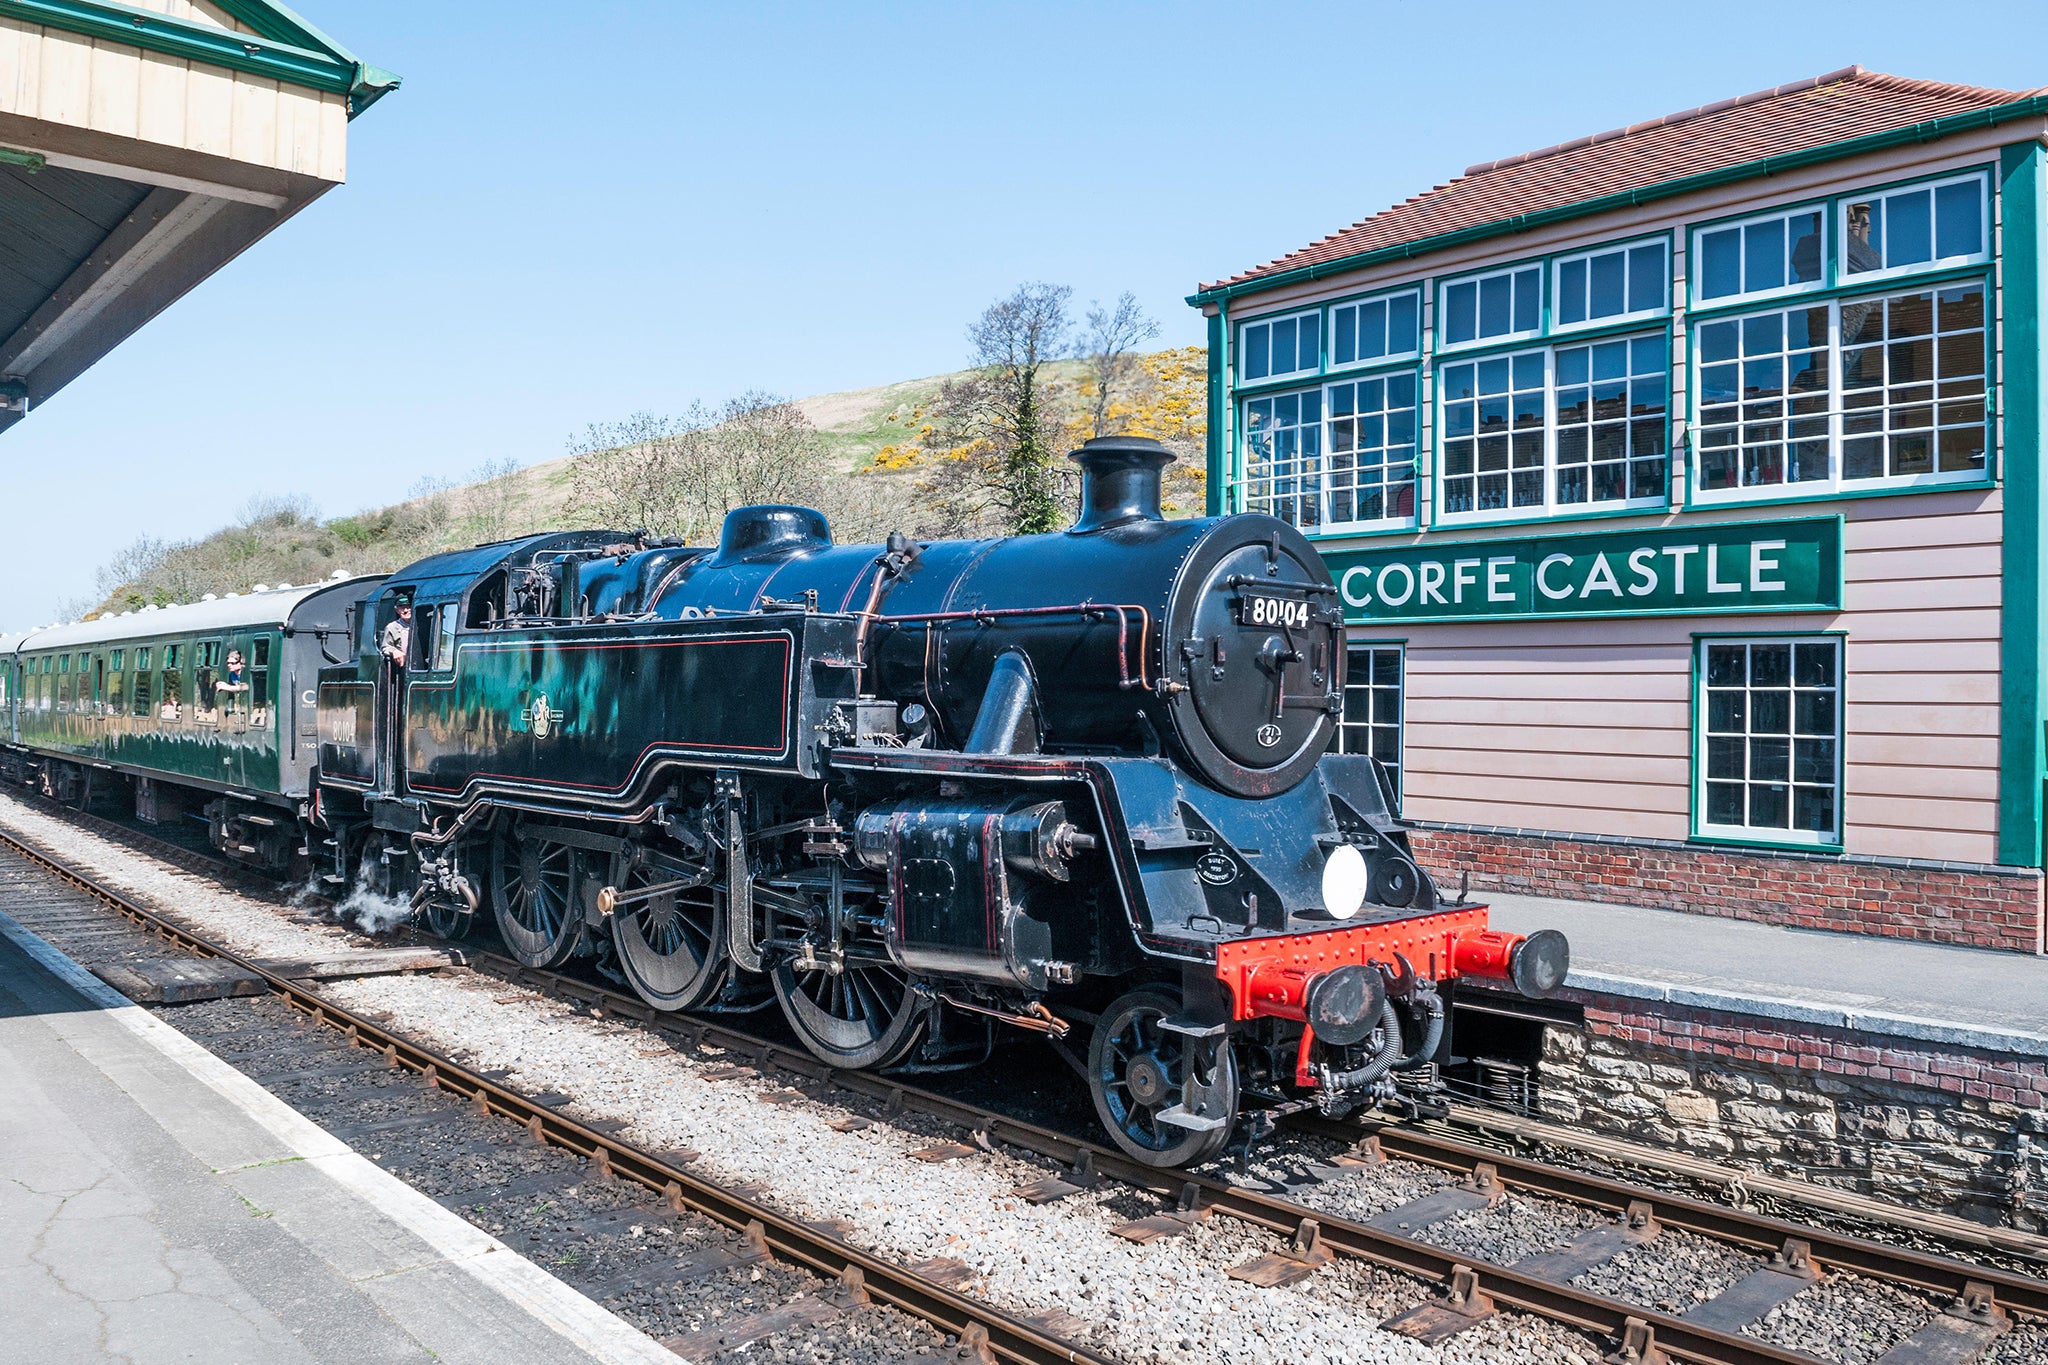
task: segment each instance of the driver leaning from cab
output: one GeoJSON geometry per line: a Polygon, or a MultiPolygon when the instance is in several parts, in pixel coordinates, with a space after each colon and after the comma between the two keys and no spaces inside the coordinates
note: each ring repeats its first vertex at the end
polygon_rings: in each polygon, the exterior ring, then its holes
{"type": "Polygon", "coordinates": [[[407,652],[409,644],[412,609],[408,598],[400,598],[396,604],[396,618],[384,628],[380,641],[380,651],[396,668],[403,669],[406,665],[407,652]]]}

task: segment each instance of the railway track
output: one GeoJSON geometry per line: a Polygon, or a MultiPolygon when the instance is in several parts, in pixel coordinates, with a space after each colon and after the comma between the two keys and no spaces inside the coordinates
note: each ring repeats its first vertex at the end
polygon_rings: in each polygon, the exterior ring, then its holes
{"type": "Polygon", "coordinates": [[[1105,1360],[1047,1326],[1025,1321],[960,1291],[945,1266],[906,1267],[847,1244],[837,1229],[800,1222],[756,1201],[753,1192],[692,1172],[689,1153],[652,1153],[558,1111],[566,1096],[528,1095],[342,1007],[124,896],[30,844],[0,831],[0,882],[14,919],[88,965],[132,963],[167,948],[219,960],[262,978],[268,996],[199,1006],[197,1037],[272,1086],[335,1079],[324,1102],[308,1104],[309,1115],[352,1144],[403,1145],[425,1131],[436,1135],[422,1156],[444,1171],[453,1155],[464,1157],[465,1184],[435,1196],[468,1214],[499,1208],[500,1221],[574,1196],[579,1210],[555,1231],[580,1244],[605,1236],[657,1243],[644,1234],[685,1228],[687,1251],[667,1266],[607,1257],[596,1287],[615,1290],[680,1285],[768,1261],[806,1273],[811,1282],[775,1305],[663,1338],[681,1358],[706,1360],[794,1329],[821,1328],[862,1305],[880,1303],[943,1333],[923,1359],[1005,1361],[1044,1365],[1105,1360]],[[317,1025],[318,1044],[279,1036],[292,1023],[317,1025]],[[589,1193],[591,1187],[640,1187],[652,1200],[589,1193]],[[557,1158],[535,1163],[536,1148],[557,1158]],[[385,1077],[411,1081],[395,1089],[385,1077]]]}
{"type": "MultiPolygon", "coordinates": [[[[635,998],[565,974],[530,971],[508,958],[470,951],[473,965],[607,1017],[634,1021],[678,1044],[746,1058],[758,1071],[782,1073],[813,1093],[837,1092],[831,1103],[869,1103],[882,1117],[912,1111],[954,1126],[982,1147],[1027,1153],[1052,1167],[1026,1198],[1057,1198],[1110,1180],[1158,1197],[1161,1212],[1133,1221],[1127,1236],[1170,1235],[1202,1217],[1225,1215],[1287,1239],[1256,1271],[1278,1284],[1309,1273],[1332,1256],[1350,1256],[1443,1285],[1443,1295],[1395,1326],[1427,1340],[1446,1340],[1501,1307],[1518,1310],[1617,1342],[1616,1359],[1716,1362],[1813,1361],[1814,1356],[1742,1332],[1825,1278],[1851,1276],[1909,1291],[1922,1299],[1926,1319],[1879,1357],[1886,1365],[1965,1365],[1995,1350],[2013,1322],[2048,1318],[2048,1283],[2024,1274],[1896,1246],[1517,1157],[1406,1127],[1362,1133],[1355,1125],[1311,1121],[1302,1130],[1328,1141],[1355,1143],[1351,1153],[1306,1167],[1294,1194],[1215,1177],[1162,1171],[1132,1162],[1120,1152],[891,1078],[830,1068],[803,1052],[722,1023],[656,1012],[635,998]],[[1657,1311],[1574,1283],[1621,1256],[1692,1237],[1749,1257],[1753,1269],[1682,1313],[1657,1311]],[[1576,1236],[1535,1255],[1500,1263],[1449,1249],[1416,1235],[1512,1197],[1552,1200],[1592,1213],[1576,1236]],[[1448,1173],[1455,1181],[1362,1217],[1333,1212],[1327,1197],[1386,1157],[1448,1173]]],[[[573,1133],[565,1147],[597,1157],[588,1129],[573,1133]]],[[[178,861],[214,870],[214,860],[186,851],[178,861]]],[[[135,832],[113,826],[130,843],[135,832]]]]}

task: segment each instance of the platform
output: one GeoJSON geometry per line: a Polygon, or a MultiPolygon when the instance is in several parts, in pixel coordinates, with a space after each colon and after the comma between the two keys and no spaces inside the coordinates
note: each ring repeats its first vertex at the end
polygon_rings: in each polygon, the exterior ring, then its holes
{"type": "Polygon", "coordinates": [[[1869,1034],[2033,1056],[2048,1056],[2048,958],[2018,953],[1779,926],[1659,909],[1498,893],[1485,898],[1493,908],[1493,927],[1520,933],[1555,927],[1572,943],[1572,970],[1566,986],[1592,992],[1852,1029],[1869,1034]]]}
{"type": "Polygon", "coordinates": [[[521,1362],[667,1362],[675,1358],[643,1333],[349,1149],[253,1082],[0,914],[0,1342],[0,1357],[52,1365],[119,1359],[138,1363],[428,1362],[515,1365],[521,1362]]]}

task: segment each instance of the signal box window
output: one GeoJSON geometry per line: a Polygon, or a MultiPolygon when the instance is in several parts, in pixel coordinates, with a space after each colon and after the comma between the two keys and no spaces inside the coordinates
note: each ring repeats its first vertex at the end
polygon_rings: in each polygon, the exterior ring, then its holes
{"type": "Polygon", "coordinates": [[[1439,329],[1440,345],[1447,347],[1532,335],[1539,330],[1543,271],[1534,265],[1451,282],[1441,288],[1439,329]]]}
{"type": "Polygon", "coordinates": [[[1962,178],[1908,187],[1849,201],[1842,208],[1843,271],[1849,275],[1911,270],[1968,263],[1985,259],[1985,178],[1979,174],[1962,178]]]}
{"type": "Polygon", "coordinates": [[[1656,315],[1667,307],[1666,243],[1657,241],[1607,250],[1561,260],[1556,264],[1556,327],[1656,315]]]}
{"type": "Polygon", "coordinates": [[[1320,367],[1320,315],[1312,312],[1293,316],[1247,323],[1240,330],[1239,377],[1240,383],[1251,383],[1317,371],[1320,367]]]}
{"type": "Polygon", "coordinates": [[[1842,823],[1842,770],[1841,641],[1834,636],[1803,639],[1705,639],[1700,642],[1701,728],[1696,753],[1698,830],[1702,835],[1820,846],[1839,845],[1842,823]]]}
{"type": "Polygon", "coordinates": [[[1822,287],[1825,271],[1821,209],[1815,206],[1700,231],[1695,238],[1696,297],[1702,302],[1719,302],[1822,287]]]}
{"type": "Polygon", "coordinates": [[[1419,347],[1419,292],[1411,291],[1387,297],[1337,305],[1331,309],[1332,337],[1331,366],[1363,365],[1415,355],[1419,347]]]}
{"type": "Polygon", "coordinates": [[[1338,746],[1341,753],[1371,755],[1385,767],[1397,797],[1401,794],[1402,718],[1404,656],[1402,645],[1356,645],[1347,650],[1347,668],[1338,746]]]}

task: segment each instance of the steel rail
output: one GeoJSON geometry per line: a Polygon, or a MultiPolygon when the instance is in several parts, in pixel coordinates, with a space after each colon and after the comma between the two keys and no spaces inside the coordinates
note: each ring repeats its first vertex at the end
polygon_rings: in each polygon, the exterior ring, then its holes
{"type": "Polygon", "coordinates": [[[660,1012],[635,998],[560,973],[529,969],[499,954],[471,951],[472,962],[515,984],[544,988],[557,996],[750,1058],[754,1063],[884,1102],[892,1110],[910,1109],[970,1129],[986,1144],[1003,1143],[1067,1167],[1155,1193],[1173,1207],[1192,1197],[1200,1206],[1285,1236],[1300,1236],[1309,1222],[1323,1246],[1417,1278],[1448,1284],[1462,1269],[1477,1273],[1479,1289],[1498,1303],[1577,1329],[1625,1342],[1649,1327],[1656,1347],[1674,1359],[1715,1365],[1813,1365],[1816,1357],[1737,1334],[1701,1327],[1677,1317],[1465,1255],[1206,1176],[1141,1164],[1117,1150],[997,1113],[881,1075],[832,1067],[805,1052],[700,1017],[660,1012]]]}
{"type": "Polygon", "coordinates": [[[1656,1222],[1759,1252],[1777,1252],[1792,1238],[1806,1242],[1814,1259],[1826,1266],[1914,1288],[1930,1294],[1961,1298],[1966,1282],[1991,1286],[1998,1307],[2036,1317],[2048,1317],[2048,1281],[2009,1271],[1844,1234],[1491,1150],[1404,1125],[1348,1122],[1298,1114],[1285,1122],[1296,1130],[1348,1142],[1370,1133],[1386,1154],[1465,1175],[1482,1163],[1493,1165],[1498,1179],[1508,1186],[1621,1215],[1634,1203],[1647,1203],[1656,1222]]]}
{"type": "MultiPolygon", "coordinates": [[[[1588,1331],[1623,1339],[1633,1323],[1651,1327],[1659,1350],[1707,1365],[1815,1359],[1746,1337],[1700,1328],[1674,1317],[1525,1274],[1216,1180],[1136,1163],[1120,1151],[1012,1118],[877,1074],[837,1069],[805,1052],[705,1018],[658,1011],[635,997],[558,972],[533,970],[497,953],[465,948],[473,963],[501,976],[656,1028],[749,1056],[762,1065],[930,1115],[1067,1166],[1087,1165],[1101,1176],[1178,1200],[1192,1186],[1204,1206],[1276,1232],[1294,1235],[1305,1219],[1314,1221],[1325,1245],[1412,1275],[1448,1283],[1460,1267],[1478,1272],[1480,1288],[1499,1302],[1588,1331]]],[[[1345,1142],[1375,1135],[1386,1154],[1462,1174],[1490,1162],[1504,1185],[1618,1214],[1634,1203],[1649,1203],[1658,1222],[1751,1251],[1778,1252],[1789,1238],[1805,1242],[1815,1262],[1956,1300],[1971,1285],[1987,1286],[1997,1307],[2034,1318],[2048,1318],[2048,1282],[2004,1270],[1745,1211],[1474,1146],[1408,1126],[1365,1124],[1300,1116],[1293,1126],[1345,1142]]],[[[192,864],[221,867],[220,861],[186,850],[192,864]]],[[[124,836],[156,840],[113,825],[124,836]]]]}
{"type": "Polygon", "coordinates": [[[481,1112],[520,1121],[536,1139],[593,1161],[600,1172],[627,1179],[665,1197],[672,1209],[693,1211],[736,1230],[756,1229],[775,1256],[808,1268],[870,1298],[890,1304],[965,1341],[981,1339],[996,1357],[1029,1365],[1086,1362],[1110,1365],[1110,1360],[836,1237],[557,1112],[365,1018],[146,908],[6,831],[0,831],[1,847],[192,953],[221,960],[260,976],[271,992],[316,1022],[342,1031],[351,1043],[383,1053],[387,1066],[417,1072],[430,1084],[469,1101],[481,1112]]]}

